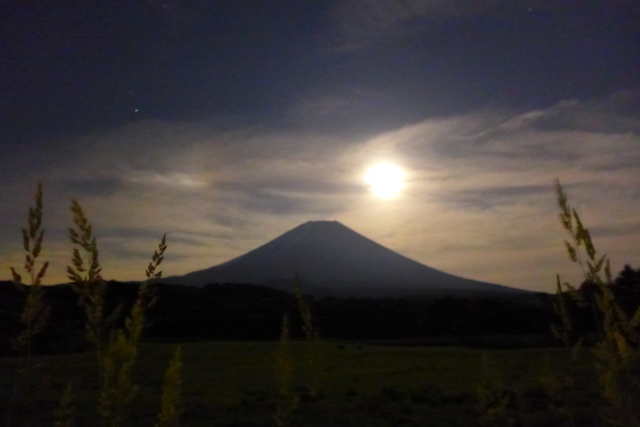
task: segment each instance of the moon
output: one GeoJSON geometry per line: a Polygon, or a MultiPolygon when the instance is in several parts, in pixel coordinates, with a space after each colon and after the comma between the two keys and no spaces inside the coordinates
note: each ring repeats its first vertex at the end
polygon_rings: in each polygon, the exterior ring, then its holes
{"type": "Polygon", "coordinates": [[[365,175],[365,180],[369,186],[372,193],[376,196],[383,199],[392,199],[403,189],[405,176],[404,171],[399,166],[389,163],[379,163],[369,168],[365,175]]]}

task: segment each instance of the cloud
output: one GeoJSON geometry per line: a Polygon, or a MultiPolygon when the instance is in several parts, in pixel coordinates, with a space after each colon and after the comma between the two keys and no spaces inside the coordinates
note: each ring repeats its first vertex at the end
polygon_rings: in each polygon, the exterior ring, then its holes
{"type": "Polygon", "coordinates": [[[590,100],[586,101],[570,100],[563,101],[545,110],[526,113],[518,116],[503,124],[501,128],[510,131],[531,128],[549,131],[569,131],[578,130],[583,132],[606,133],[620,134],[625,133],[640,133],[640,118],[636,115],[640,105],[640,96],[637,90],[628,90],[616,93],[605,100],[590,100]]]}
{"type": "MultiPolygon", "coordinates": [[[[483,189],[461,190],[451,195],[449,200],[453,205],[455,209],[472,210],[478,210],[491,209],[505,205],[512,205],[520,200],[526,199],[530,199],[534,196],[538,197],[541,196],[547,198],[553,191],[553,187],[550,182],[548,185],[514,185],[496,186],[483,189]]],[[[447,195],[442,199],[447,203],[447,195]]]]}
{"type": "Polygon", "coordinates": [[[164,174],[157,172],[147,173],[149,172],[136,172],[134,171],[127,177],[128,181],[134,184],[142,184],[155,185],[185,189],[194,189],[207,187],[208,183],[204,180],[186,173],[173,172],[164,174]]]}
{"type": "Polygon", "coordinates": [[[7,230],[0,241],[4,262],[20,265],[19,231],[37,179],[43,179],[45,187],[45,225],[50,258],[63,261],[51,271],[52,278],[62,279],[69,249],[63,233],[69,223],[68,200],[77,196],[95,226],[106,274],[122,279],[139,278],[149,257],[163,233],[168,232],[167,272],[178,275],[220,263],[254,248],[307,220],[335,219],[382,244],[433,267],[480,280],[551,291],[556,271],[571,275],[563,250],[552,183],[557,176],[563,181],[573,203],[583,215],[602,251],[612,255],[615,269],[635,261],[640,228],[636,215],[640,208],[640,139],[632,107],[639,97],[637,93],[629,92],[600,100],[569,100],[535,111],[484,110],[463,115],[425,118],[413,123],[367,134],[340,129],[328,131],[256,126],[222,127],[205,122],[173,122],[141,121],[107,132],[78,136],[62,151],[50,149],[31,158],[16,158],[15,165],[43,162],[38,168],[4,170],[8,179],[0,190],[3,203],[0,208],[7,230]],[[383,159],[405,166],[408,179],[405,192],[390,202],[376,199],[367,191],[362,175],[368,166],[383,159]]]}
{"type": "Polygon", "coordinates": [[[560,244],[564,238],[557,223],[556,202],[552,183],[557,176],[562,180],[574,204],[586,219],[602,252],[612,255],[614,269],[626,262],[635,262],[633,238],[638,242],[637,213],[640,209],[640,138],[623,104],[629,100],[616,94],[608,99],[564,102],[539,111],[511,112],[503,110],[485,111],[458,117],[428,119],[370,138],[357,152],[360,157],[367,153],[386,152],[411,169],[411,178],[405,198],[400,203],[406,208],[401,212],[394,212],[384,219],[384,233],[372,225],[379,221],[381,212],[358,215],[360,224],[370,223],[362,232],[427,264],[451,271],[460,271],[461,262],[468,267],[468,276],[496,282],[552,290],[552,280],[543,280],[544,272],[551,279],[555,271],[571,275],[560,244]],[[567,126],[553,127],[542,125],[547,118],[557,116],[560,111],[567,126]],[[497,257],[512,260],[496,268],[497,257]],[[609,123],[606,127],[591,125],[605,121],[609,123]],[[518,265],[517,272],[512,271],[507,265],[518,265]]]}

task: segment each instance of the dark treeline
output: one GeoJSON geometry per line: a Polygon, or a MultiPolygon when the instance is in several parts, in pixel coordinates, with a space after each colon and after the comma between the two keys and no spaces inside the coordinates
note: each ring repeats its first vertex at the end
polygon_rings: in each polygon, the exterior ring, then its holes
{"type": "MultiPolygon", "coordinates": [[[[596,308],[596,295],[600,295],[601,291],[597,284],[585,280],[574,295],[570,292],[565,292],[567,307],[572,320],[573,334],[575,336],[589,337],[593,334],[602,333],[602,316],[596,308]]],[[[610,287],[616,299],[617,303],[627,316],[631,317],[640,305],[640,269],[634,270],[630,265],[625,265],[623,269],[614,280],[610,287]]]]}
{"type": "MultiPolygon", "coordinates": [[[[513,346],[515,340],[489,341],[484,336],[536,336],[538,341],[527,341],[518,345],[552,345],[550,325],[557,320],[552,307],[553,295],[530,293],[489,297],[464,295],[405,298],[365,299],[327,297],[311,300],[313,314],[322,337],[329,339],[364,340],[447,344],[513,346]]],[[[230,340],[274,340],[278,338],[283,314],[288,314],[291,320],[293,338],[302,337],[297,302],[292,294],[263,286],[240,284],[207,285],[201,288],[188,286],[160,284],[152,285],[158,301],[148,310],[149,325],[145,332],[144,339],[158,341],[230,340]]],[[[44,286],[44,301],[51,309],[45,330],[34,339],[36,352],[55,353],[81,350],[88,347],[84,338],[83,313],[77,303],[77,296],[69,285],[44,286]]],[[[10,282],[0,282],[0,353],[11,354],[11,338],[17,336],[21,328],[19,318],[25,296],[10,282]]],[[[624,307],[631,310],[640,303],[640,271],[626,266],[611,286],[624,307]]],[[[133,283],[108,282],[106,296],[106,313],[122,303],[122,313],[128,313],[140,285],[133,283]]],[[[572,304],[577,329],[581,331],[597,331],[597,322],[590,307],[572,304]]],[[[590,292],[597,292],[586,282],[580,289],[588,302],[590,292]]]]}
{"type": "MultiPolygon", "coordinates": [[[[530,294],[526,300],[449,297],[425,297],[410,299],[356,299],[326,298],[311,300],[314,318],[322,336],[329,339],[367,340],[407,340],[431,337],[472,336],[488,334],[549,334],[549,326],[553,317],[549,296],[530,294]]],[[[283,313],[288,314],[291,320],[293,338],[302,337],[297,301],[292,294],[263,286],[240,284],[208,285],[201,288],[187,286],[159,284],[153,287],[158,300],[148,311],[149,324],[145,332],[145,339],[159,341],[228,340],[278,340],[283,313]]],[[[45,330],[34,338],[35,352],[54,353],[82,350],[87,347],[83,334],[83,312],[77,304],[77,296],[69,285],[44,287],[44,301],[51,309],[45,330]]],[[[19,318],[25,296],[11,282],[0,282],[0,353],[11,354],[10,340],[21,330],[19,318]]],[[[122,313],[128,313],[138,291],[138,284],[132,283],[109,282],[106,294],[106,313],[122,303],[122,313]]]]}

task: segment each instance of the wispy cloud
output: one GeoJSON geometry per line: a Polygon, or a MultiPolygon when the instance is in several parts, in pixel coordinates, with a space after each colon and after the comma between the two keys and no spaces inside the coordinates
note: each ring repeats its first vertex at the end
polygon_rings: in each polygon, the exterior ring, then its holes
{"type": "MultiPolygon", "coordinates": [[[[639,98],[637,93],[623,93],[598,101],[565,101],[549,108],[533,111],[486,110],[460,116],[429,118],[369,136],[347,131],[314,131],[253,127],[223,129],[204,123],[140,122],[108,133],[79,136],[69,153],[50,152],[28,160],[35,163],[24,175],[13,173],[0,190],[5,231],[0,240],[4,263],[19,264],[19,230],[37,178],[45,184],[45,226],[50,232],[47,243],[52,259],[66,260],[67,253],[64,232],[69,221],[68,200],[77,196],[95,224],[107,275],[123,279],[139,278],[144,266],[139,263],[149,256],[163,232],[168,232],[170,245],[165,270],[175,275],[214,265],[246,252],[302,222],[317,219],[337,219],[361,233],[425,264],[467,277],[521,287],[552,290],[555,271],[568,272],[571,266],[564,261],[552,183],[559,176],[605,252],[611,254],[616,269],[624,263],[636,263],[640,232],[640,126],[629,109],[639,98]],[[392,202],[377,200],[368,193],[363,181],[364,168],[380,160],[394,161],[406,168],[408,181],[405,192],[392,202]]],[[[52,280],[63,280],[65,261],[52,270],[52,280]]],[[[28,163],[18,157],[16,164],[28,163]]]]}
{"type": "Polygon", "coordinates": [[[208,183],[204,180],[192,175],[185,173],[173,172],[166,174],[164,174],[157,172],[148,173],[144,172],[134,172],[129,176],[127,177],[128,181],[135,184],[140,184],[155,185],[167,187],[172,187],[184,189],[194,189],[207,187],[208,183]]]}

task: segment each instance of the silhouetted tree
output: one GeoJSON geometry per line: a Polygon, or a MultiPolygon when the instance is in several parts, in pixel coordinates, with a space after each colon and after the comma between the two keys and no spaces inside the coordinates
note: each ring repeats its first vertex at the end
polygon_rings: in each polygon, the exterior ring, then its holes
{"type": "Polygon", "coordinates": [[[615,280],[613,284],[617,290],[625,293],[626,294],[640,294],[640,269],[635,270],[628,264],[626,264],[623,269],[615,280]]]}
{"type": "Polygon", "coordinates": [[[640,304],[640,269],[635,270],[627,263],[612,284],[612,289],[620,305],[628,315],[631,315],[637,308],[640,304]]]}

